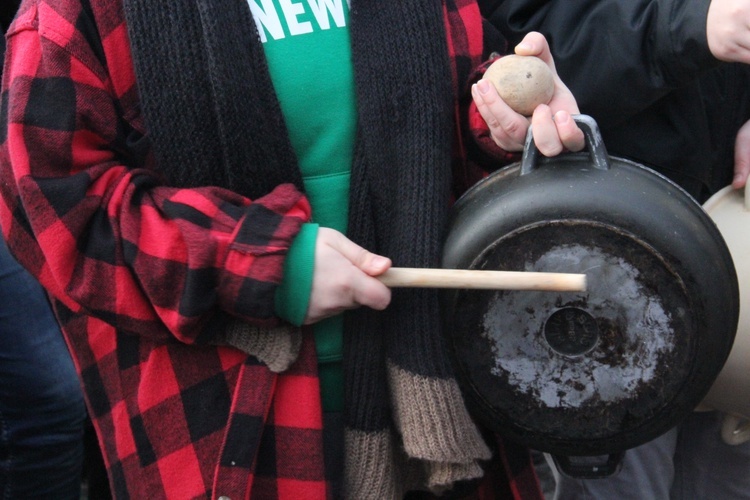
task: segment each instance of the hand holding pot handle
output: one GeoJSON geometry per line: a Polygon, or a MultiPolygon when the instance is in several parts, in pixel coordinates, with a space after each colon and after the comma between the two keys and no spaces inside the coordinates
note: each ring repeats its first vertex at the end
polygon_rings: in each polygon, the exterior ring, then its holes
{"type": "MultiPolygon", "coordinates": [[[[583,132],[585,140],[585,149],[588,149],[593,167],[605,170],[609,169],[610,165],[609,157],[596,121],[592,117],[583,114],[573,115],[574,121],[583,132]]],[[[521,163],[520,175],[526,175],[536,168],[538,162],[539,152],[534,140],[533,125],[528,128],[521,163]]]]}

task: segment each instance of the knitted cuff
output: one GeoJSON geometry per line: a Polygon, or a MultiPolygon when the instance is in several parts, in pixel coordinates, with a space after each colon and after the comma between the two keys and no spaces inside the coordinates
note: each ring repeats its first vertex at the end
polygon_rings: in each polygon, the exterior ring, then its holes
{"type": "Polygon", "coordinates": [[[403,498],[407,491],[418,489],[425,483],[424,472],[420,462],[409,459],[398,444],[392,428],[374,432],[361,431],[345,428],[345,498],[355,498],[359,500],[374,500],[403,498]]]}
{"type": "Polygon", "coordinates": [[[426,485],[431,493],[438,495],[450,490],[454,487],[457,482],[471,479],[480,478],[484,475],[484,471],[480,464],[476,461],[461,464],[457,463],[429,462],[425,463],[425,471],[427,476],[426,485]]]}
{"type": "Polygon", "coordinates": [[[467,411],[457,383],[454,379],[431,378],[417,375],[389,363],[388,369],[394,412],[394,419],[403,441],[404,449],[409,457],[421,459],[424,467],[425,485],[434,494],[439,494],[452,488],[456,482],[481,477],[484,473],[478,461],[491,459],[491,453],[467,411]]]}
{"type": "Polygon", "coordinates": [[[406,452],[411,457],[437,462],[460,463],[468,463],[474,460],[488,460],[491,456],[491,452],[469,414],[466,408],[457,383],[454,379],[445,379],[420,376],[389,363],[388,370],[394,413],[394,419],[401,434],[406,452]]]}
{"type": "Polygon", "coordinates": [[[394,475],[399,471],[392,460],[393,450],[392,439],[387,430],[379,432],[367,432],[345,429],[345,494],[346,498],[366,499],[371,498],[398,498],[403,492],[397,490],[397,481],[394,475]]]}
{"type": "Polygon", "coordinates": [[[300,329],[288,324],[283,324],[277,327],[265,328],[254,326],[239,320],[233,320],[224,331],[217,334],[212,343],[218,345],[226,345],[234,347],[250,355],[254,356],[267,365],[272,372],[279,373],[288,369],[297,358],[301,347],[302,337],[300,329]]]}
{"type": "Polygon", "coordinates": [[[420,491],[429,490],[432,494],[439,495],[451,489],[458,482],[482,477],[484,471],[477,461],[471,461],[467,463],[453,463],[422,461],[407,457],[401,447],[394,444],[396,440],[392,430],[388,429],[378,432],[365,432],[345,429],[345,498],[356,498],[360,500],[374,500],[402,498],[406,492],[413,490],[420,491]]]}

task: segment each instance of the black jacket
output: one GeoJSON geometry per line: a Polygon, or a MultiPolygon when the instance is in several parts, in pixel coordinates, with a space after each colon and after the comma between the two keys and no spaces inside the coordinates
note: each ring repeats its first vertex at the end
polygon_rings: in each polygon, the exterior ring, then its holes
{"type": "Polygon", "coordinates": [[[625,157],[656,169],[680,184],[692,195],[702,202],[712,193],[732,181],[734,140],[737,130],[750,116],[750,73],[746,65],[719,63],[709,51],[706,38],[706,17],[709,0],[496,0],[484,12],[514,46],[528,31],[540,31],[549,41],[559,74],[577,98],[581,112],[596,118],[610,154],[625,157]]]}

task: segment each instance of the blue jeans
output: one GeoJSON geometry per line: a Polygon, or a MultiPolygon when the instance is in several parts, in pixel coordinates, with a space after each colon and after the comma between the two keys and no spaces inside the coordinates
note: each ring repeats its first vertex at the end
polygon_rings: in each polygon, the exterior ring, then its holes
{"type": "Polygon", "coordinates": [[[37,281],[14,260],[4,241],[0,240],[0,498],[80,499],[83,458],[83,435],[86,413],[81,388],[69,353],[45,293],[37,281]]]}

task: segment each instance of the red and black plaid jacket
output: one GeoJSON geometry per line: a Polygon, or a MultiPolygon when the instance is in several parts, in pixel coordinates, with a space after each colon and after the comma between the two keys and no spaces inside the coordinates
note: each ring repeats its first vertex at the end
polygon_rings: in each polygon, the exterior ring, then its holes
{"type": "MultiPolygon", "coordinates": [[[[255,324],[274,324],[273,295],[281,276],[284,254],[311,210],[306,199],[290,185],[283,185],[261,199],[252,201],[220,188],[179,189],[164,186],[151,161],[134,162],[131,129],[145,135],[121,3],[112,0],[60,0],[26,0],[9,32],[3,81],[0,135],[0,223],[13,252],[49,291],[84,386],[88,406],[104,452],[113,491],[119,498],[269,497],[292,498],[323,498],[326,494],[320,445],[321,417],[315,356],[309,338],[295,367],[277,376],[254,358],[232,348],[207,345],[207,333],[233,316],[255,324]]],[[[482,30],[478,8],[472,0],[446,3],[446,21],[458,80],[468,78],[468,68],[481,62],[482,30]]],[[[464,172],[457,176],[465,182],[475,174],[464,172]]],[[[468,122],[481,128],[481,119],[468,122]]]]}

